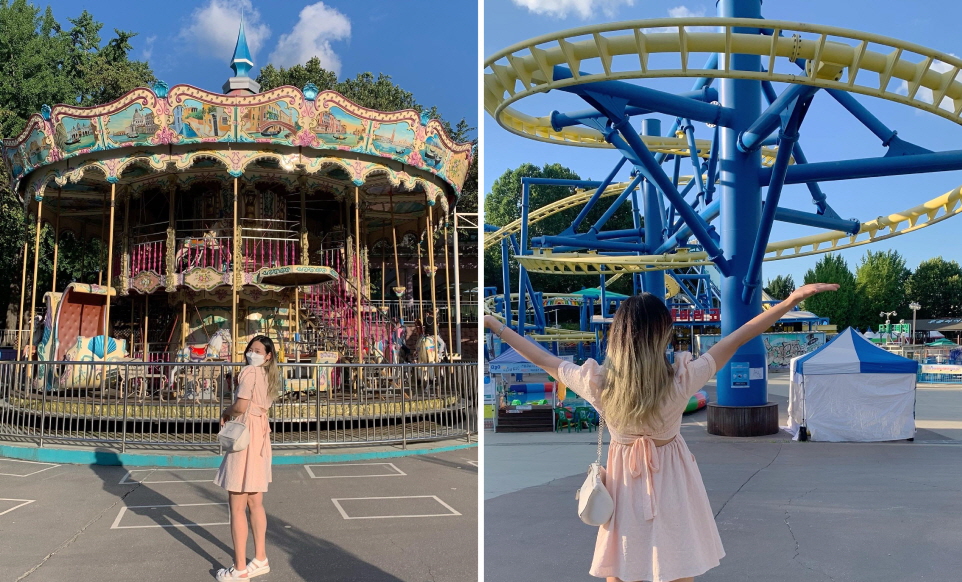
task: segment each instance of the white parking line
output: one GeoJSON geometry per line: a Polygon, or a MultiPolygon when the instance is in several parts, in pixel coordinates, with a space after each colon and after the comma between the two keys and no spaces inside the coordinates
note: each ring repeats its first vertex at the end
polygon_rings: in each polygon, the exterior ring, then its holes
{"type": "Polygon", "coordinates": [[[434,495],[424,495],[422,496],[410,496],[376,497],[344,498],[332,498],[332,501],[345,521],[346,520],[359,519],[377,519],[400,518],[434,517],[455,516],[459,516],[463,515],[434,495]],[[449,513],[427,514],[391,515],[386,515],[364,516],[352,517],[348,515],[340,502],[345,501],[374,500],[387,500],[389,499],[432,499],[451,512],[449,513]]]}
{"type": "Polygon", "coordinates": [[[406,476],[407,475],[392,463],[386,462],[376,462],[372,463],[350,463],[314,465],[303,465],[312,479],[347,478],[380,477],[406,476]],[[395,472],[376,474],[360,474],[338,475],[316,475],[312,467],[328,469],[329,468],[347,467],[348,466],[379,466],[390,467],[395,472]]]}
{"type": "Polygon", "coordinates": [[[17,501],[24,502],[4,511],[0,512],[0,516],[4,515],[13,511],[19,508],[34,502],[37,500],[14,499],[10,499],[0,498],[0,501],[17,501]]]}
{"type": "Polygon", "coordinates": [[[4,473],[0,472],[0,475],[18,477],[26,477],[31,476],[43,471],[61,466],[58,464],[46,463],[40,462],[5,458],[0,460],[0,466],[6,462],[13,462],[30,464],[41,465],[48,465],[48,466],[33,472],[25,474],[11,473],[4,473]]]}
{"type": "Polygon", "coordinates": [[[468,459],[466,458],[462,458],[470,464],[476,467],[479,467],[479,461],[475,460],[468,459]]]}
{"type": "Polygon", "coordinates": [[[188,480],[186,479],[160,480],[149,481],[145,479],[156,472],[163,471],[173,472],[174,471],[212,471],[216,474],[219,469],[207,468],[194,468],[192,469],[167,469],[169,470],[153,469],[130,470],[121,480],[118,484],[122,485],[135,484],[149,484],[172,483],[186,483],[213,482],[214,478],[206,479],[198,479],[188,480]],[[143,480],[127,480],[132,477],[134,473],[140,473],[145,471],[147,474],[143,480]]]}
{"type": "Polygon", "coordinates": [[[177,507],[208,506],[228,506],[228,503],[195,503],[193,504],[156,505],[134,506],[126,506],[121,509],[110,528],[111,529],[159,528],[176,527],[196,527],[218,525],[229,525],[230,521],[222,522],[200,523],[167,524],[124,526],[119,525],[123,517],[128,509],[151,509],[177,507]]]}

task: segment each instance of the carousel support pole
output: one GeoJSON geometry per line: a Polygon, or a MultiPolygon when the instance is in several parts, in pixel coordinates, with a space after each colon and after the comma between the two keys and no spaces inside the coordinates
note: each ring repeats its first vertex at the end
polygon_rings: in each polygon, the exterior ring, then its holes
{"type": "Polygon", "coordinates": [[[436,274],[434,260],[434,244],[433,240],[434,236],[433,227],[433,200],[428,206],[428,227],[427,232],[428,236],[429,268],[429,275],[431,290],[431,304],[433,323],[433,336],[435,347],[437,351],[438,338],[437,329],[438,328],[436,300],[436,281],[435,276],[436,274]]]}
{"type": "Polygon", "coordinates": [[[182,309],[181,332],[181,348],[182,350],[186,348],[187,331],[188,329],[187,317],[186,292],[184,299],[182,302],[182,309]]]}
{"type": "Polygon", "coordinates": [[[60,230],[59,226],[61,211],[61,204],[62,188],[58,190],[57,202],[58,201],[55,225],[54,252],[52,270],[52,282],[51,291],[56,292],[59,246],[59,234],[60,230]]]}
{"type": "MultiPolygon", "coordinates": [[[[99,258],[100,265],[100,269],[98,272],[98,285],[103,285],[104,260],[103,251],[103,243],[106,236],[107,224],[106,226],[107,214],[107,196],[105,191],[104,196],[101,229],[101,250],[99,258]]],[[[113,183],[112,185],[112,192],[113,190],[113,183]]],[[[109,273],[108,278],[109,280],[109,273]]]]}
{"type": "Polygon", "coordinates": [[[418,306],[419,320],[423,326],[424,321],[423,304],[423,290],[422,275],[421,246],[419,241],[417,246],[418,260],[418,306]]]}
{"type": "Polygon", "coordinates": [[[303,182],[306,181],[306,176],[300,185],[300,206],[301,216],[300,243],[301,247],[300,252],[300,263],[303,265],[310,265],[309,255],[308,234],[306,219],[306,187],[303,182]]]}
{"type": "Polygon", "coordinates": [[[454,344],[452,326],[451,299],[449,261],[448,238],[448,231],[447,220],[444,227],[444,245],[445,269],[446,301],[448,325],[448,344],[454,344]]]}
{"type": "Polygon", "coordinates": [[[143,332],[143,347],[144,361],[149,361],[148,341],[149,305],[149,295],[145,295],[144,313],[143,332]]]}
{"type": "MultiPolygon", "coordinates": [[[[109,220],[110,218],[107,253],[106,276],[107,290],[103,324],[103,352],[105,362],[108,349],[108,343],[110,319],[111,299],[112,282],[111,278],[113,250],[115,207],[116,183],[111,182],[109,220]]],[[[106,369],[101,375],[101,391],[103,389],[106,378],[106,369]]]]}
{"type": "Polygon", "coordinates": [[[177,189],[176,182],[176,178],[172,175],[169,181],[170,192],[169,193],[169,213],[166,244],[165,253],[166,253],[165,270],[165,290],[169,293],[173,293],[176,289],[176,279],[177,265],[175,265],[175,260],[177,255],[176,248],[176,234],[175,209],[177,189]]]}
{"type": "Polygon", "coordinates": [[[454,230],[453,235],[454,241],[454,270],[455,300],[456,340],[454,344],[457,348],[457,354],[461,356],[461,344],[462,340],[461,329],[461,314],[460,291],[459,260],[459,246],[458,223],[458,214],[455,210],[454,214],[454,230]]]}
{"type": "MultiPolygon", "coordinates": [[[[21,359],[23,355],[22,350],[22,341],[23,321],[26,292],[25,288],[27,271],[29,242],[27,236],[25,236],[22,252],[22,276],[20,290],[20,301],[17,322],[17,360],[21,359]]],[[[25,232],[29,227],[28,206],[28,202],[24,203],[24,220],[25,232]]]]}
{"type": "Polygon", "coordinates": [[[238,179],[236,176],[233,181],[233,222],[232,239],[233,241],[232,258],[232,334],[231,359],[234,360],[237,355],[238,338],[237,307],[238,299],[237,295],[238,291],[238,269],[239,263],[238,256],[239,250],[237,233],[238,225],[238,179]]]}
{"type": "Polygon", "coordinates": [[[35,327],[36,297],[39,254],[39,247],[41,227],[41,223],[43,199],[41,198],[38,203],[37,217],[35,231],[32,284],[30,298],[30,317],[29,332],[26,340],[31,352],[33,347],[33,339],[35,327]]]}
{"type": "Polygon", "coordinates": [[[355,263],[357,266],[356,277],[357,317],[357,328],[358,338],[357,342],[359,363],[364,363],[363,349],[362,344],[362,323],[361,278],[362,270],[360,248],[359,187],[355,185],[355,263]]]}

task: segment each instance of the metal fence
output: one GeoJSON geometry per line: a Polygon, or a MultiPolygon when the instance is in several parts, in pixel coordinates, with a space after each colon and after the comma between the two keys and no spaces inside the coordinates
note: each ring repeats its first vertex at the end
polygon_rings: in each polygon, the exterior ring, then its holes
{"type": "MultiPolygon", "coordinates": [[[[124,451],[130,448],[203,448],[220,451],[217,435],[221,413],[232,400],[241,365],[226,363],[62,362],[19,362],[0,362],[0,439],[40,443],[85,443],[115,446],[124,451]]],[[[461,437],[467,439],[477,432],[478,370],[475,363],[445,364],[280,364],[283,390],[269,412],[274,447],[315,447],[366,444],[402,444],[414,441],[461,437]]]]}

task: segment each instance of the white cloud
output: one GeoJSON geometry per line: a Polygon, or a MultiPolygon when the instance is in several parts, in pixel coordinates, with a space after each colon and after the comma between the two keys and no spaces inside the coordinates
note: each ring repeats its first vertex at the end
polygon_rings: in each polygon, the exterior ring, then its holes
{"type": "MultiPolygon", "coordinates": [[[[703,17],[707,14],[704,8],[700,8],[693,10],[683,5],[668,9],[668,17],[673,18],[682,18],[703,17]]],[[[689,32],[712,32],[716,30],[714,27],[704,26],[689,26],[684,28],[689,32]]],[[[679,29],[675,27],[664,27],[662,28],[656,28],[648,29],[647,32],[675,32],[679,29]]]]}
{"type": "Polygon", "coordinates": [[[252,5],[251,0],[208,0],[207,3],[195,9],[187,18],[188,24],[179,32],[179,39],[200,50],[195,54],[206,55],[229,62],[233,54],[237,39],[240,22],[243,13],[246,39],[252,55],[256,59],[256,54],[270,36],[271,32],[269,26],[261,21],[260,13],[252,5]]]}
{"type": "Polygon", "coordinates": [[[575,12],[581,19],[586,20],[594,16],[596,10],[600,10],[606,17],[614,17],[620,5],[633,6],[635,0],[511,0],[517,5],[537,14],[544,14],[560,18],[567,18],[570,12],[575,12]]]}
{"type": "MultiPolygon", "coordinates": [[[[924,86],[920,86],[915,97],[925,102],[932,103],[934,99],[934,94],[932,90],[924,86]]],[[[953,65],[937,60],[933,60],[928,70],[944,73],[953,69],[953,65]]],[[[939,107],[953,112],[955,108],[950,98],[944,97],[939,107]]],[[[900,86],[896,89],[896,93],[907,95],[909,90],[909,85],[907,81],[902,80],[900,86]]],[[[958,55],[950,53],[951,56],[958,58],[958,55]]]]}
{"type": "Polygon", "coordinates": [[[273,65],[287,67],[305,62],[316,55],[320,59],[321,67],[340,74],[341,62],[331,45],[332,41],[349,39],[351,34],[351,23],[349,18],[337,10],[327,6],[321,1],[301,9],[298,21],[289,33],[281,35],[276,46],[269,59],[273,65]]]}
{"type": "Polygon", "coordinates": [[[142,55],[144,61],[149,61],[152,55],[153,47],[154,43],[156,40],[156,35],[153,35],[146,37],[142,55]]]}

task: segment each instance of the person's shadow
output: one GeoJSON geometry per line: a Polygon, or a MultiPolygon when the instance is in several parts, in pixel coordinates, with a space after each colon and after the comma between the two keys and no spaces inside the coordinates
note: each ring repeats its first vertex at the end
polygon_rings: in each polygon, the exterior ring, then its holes
{"type": "MultiPolygon", "coordinates": [[[[280,565],[286,553],[291,568],[299,579],[312,582],[403,582],[401,579],[359,558],[343,548],[293,525],[270,514],[270,497],[265,496],[265,508],[268,512],[267,550],[273,569],[280,565]]],[[[183,516],[173,507],[161,514],[136,507],[127,509],[128,513],[144,517],[163,527],[170,535],[187,549],[207,560],[211,565],[209,572],[212,579],[218,570],[229,565],[233,557],[229,528],[223,525],[223,532],[216,535],[205,527],[193,525],[193,521],[183,516]],[[205,550],[194,535],[224,551],[226,557],[219,559],[205,550]]],[[[151,507],[176,506],[174,502],[141,482],[133,488],[119,483],[117,467],[125,468],[119,457],[114,451],[98,450],[95,454],[95,463],[89,467],[102,480],[104,490],[120,497],[122,502],[135,491],[142,488],[149,491],[151,507]]],[[[227,491],[219,495],[194,483],[185,483],[193,488],[193,492],[212,503],[227,503],[227,491]]],[[[253,540],[248,538],[248,560],[253,557],[253,540]]]]}

